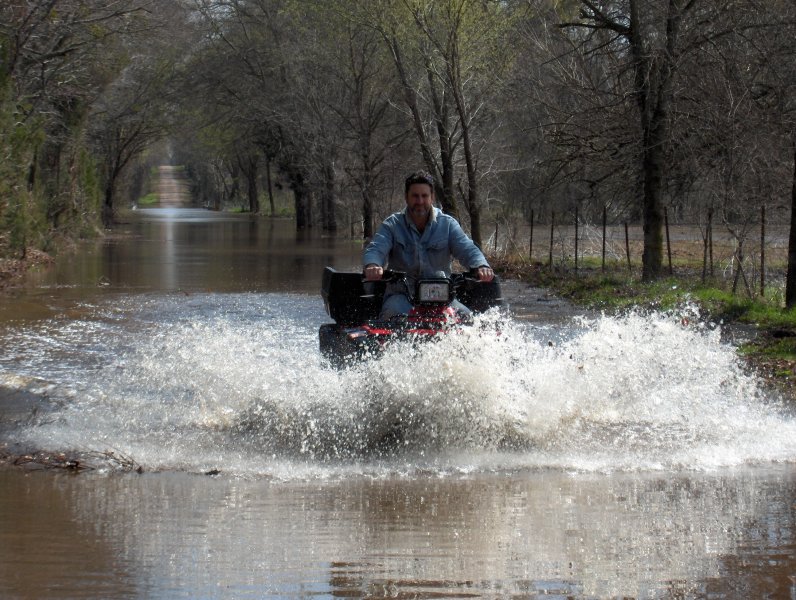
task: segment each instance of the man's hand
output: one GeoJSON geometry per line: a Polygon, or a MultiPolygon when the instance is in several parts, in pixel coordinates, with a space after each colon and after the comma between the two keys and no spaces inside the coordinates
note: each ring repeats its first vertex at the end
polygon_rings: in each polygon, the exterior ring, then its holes
{"type": "Polygon", "coordinates": [[[477,277],[479,281],[486,282],[491,282],[494,278],[494,272],[490,267],[486,266],[482,266],[477,269],[477,277]]]}
{"type": "Polygon", "coordinates": [[[364,271],[364,276],[367,281],[376,281],[382,279],[383,273],[383,268],[375,264],[370,264],[365,266],[364,271]]]}

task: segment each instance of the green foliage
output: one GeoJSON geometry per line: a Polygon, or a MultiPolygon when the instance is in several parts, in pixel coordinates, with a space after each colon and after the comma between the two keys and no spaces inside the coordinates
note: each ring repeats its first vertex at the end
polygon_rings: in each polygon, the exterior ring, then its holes
{"type": "Polygon", "coordinates": [[[33,227],[37,222],[38,211],[28,184],[28,175],[37,150],[43,138],[43,132],[30,120],[26,122],[20,118],[18,105],[10,98],[9,86],[7,84],[4,89],[0,89],[0,176],[0,225],[6,233],[4,247],[0,251],[11,254],[24,254],[25,249],[34,235],[33,227]]]}
{"type": "Polygon", "coordinates": [[[270,201],[266,192],[262,191],[259,196],[259,200],[261,209],[261,213],[265,216],[285,218],[289,218],[295,217],[295,205],[292,193],[285,190],[274,190],[274,210],[273,215],[270,210],[270,201]]]}
{"type": "Polygon", "coordinates": [[[23,194],[17,194],[7,199],[2,224],[4,229],[7,233],[7,239],[8,251],[13,254],[23,254],[27,245],[28,234],[28,225],[26,217],[27,213],[26,208],[27,202],[23,194]]]}
{"type": "Polygon", "coordinates": [[[54,143],[48,140],[43,124],[35,118],[23,118],[24,107],[12,99],[9,89],[0,90],[0,155],[5,159],[0,162],[0,232],[0,254],[23,255],[28,247],[33,247],[49,251],[53,249],[57,237],[87,236],[96,233],[101,199],[101,187],[95,163],[89,151],[80,141],[81,123],[76,121],[69,124],[74,131],[65,141],[54,143]]]}
{"type": "Polygon", "coordinates": [[[295,208],[291,206],[277,206],[274,214],[268,216],[283,218],[295,218],[295,208]]]}
{"type": "Polygon", "coordinates": [[[87,149],[81,148],[77,157],[79,180],[82,189],[84,204],[84,225],[91,226],[97,225],[102,199],[102,188],[97,166],[87,149]]]}
{"type": "Polygon", "coordinates": [[[765,343],[748,344],[743,349],[748,352],[756,352],[771,358],[779,359],[796,360],[796,331],[781,337],[769,337],[765,343]]]}

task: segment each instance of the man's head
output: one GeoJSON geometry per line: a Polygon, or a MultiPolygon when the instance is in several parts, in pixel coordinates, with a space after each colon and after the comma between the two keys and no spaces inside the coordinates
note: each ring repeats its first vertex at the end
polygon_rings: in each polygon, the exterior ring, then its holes
{"type": "Polygon", "coordinates": [[[407,207],[407,212],[417,227],[421,229],[424,228],[430,216],[434,199],[434,184],[433,177],[425,171],[419,171],[410,175],[405,181],[405,192],[407,207]]]}
{"type": "Polygon", "coordinates": [[[433,193],[434,180],[431,174],[423,170],[412,173],[405,179],[405,194],[408,194],[410,187],[415,184],[423,184],[428,185],[433,193]]]}

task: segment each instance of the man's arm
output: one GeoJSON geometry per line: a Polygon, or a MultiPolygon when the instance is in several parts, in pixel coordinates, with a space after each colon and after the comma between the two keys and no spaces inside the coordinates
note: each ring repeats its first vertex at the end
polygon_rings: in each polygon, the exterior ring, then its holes
{"type": "Polygon", "coordinates": [[[449,232],[449,245],[451,250],[451,254],[461,263],[469,268],[476,271],[477,278],[481,281],[487,282],[492,281],[494,277],[494,273],[484,255],[471,239],[465,234],[461,227],[455,219],[451,219],[451,224],[449,232]]]}
{"type": "Polygon", "coordinates": [[[383,272],[383,266],[386,262],[393,245],[394,238],[392,228],[388,221],[384,221],[381,225],[372,239],[367,246],[363,254],[363,272],[367,280],[378,280],[382,278],[383,272]]]}

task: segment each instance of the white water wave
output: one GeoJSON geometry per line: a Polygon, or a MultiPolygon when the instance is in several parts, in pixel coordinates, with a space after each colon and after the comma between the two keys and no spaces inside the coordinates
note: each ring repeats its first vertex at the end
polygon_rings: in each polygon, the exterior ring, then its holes
{"type": "Polygon", "coordinates": [[[55,450],[115,450],[133,458],[146,469],[217,470],[283,477],[415,471],[454,472],[550,468],[595,471],[701,469],[796,460],[796,423],[741,366],[733,348],[721,342],[719,330],[691,324],[678,316],[635,314],[574,321],[563,330],[527,327],[496,315],[485,316],[480,325],[424,345],[397,344],[380,357],[337,371],[325,364],[317,350],[317,328],[325,319],[316,297],[269,294],[209,295],[151,296],[96,309],[93,318],[61,323],[51,322],[9,336],[23,360],[0,367],[6,372],[48,377],[71,391],[63,407],[11,435],[18,442],[55,450]],[[54,356],[66,356],[70,369],[58,368],[54,356]]]}

